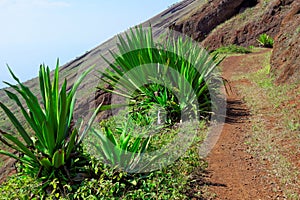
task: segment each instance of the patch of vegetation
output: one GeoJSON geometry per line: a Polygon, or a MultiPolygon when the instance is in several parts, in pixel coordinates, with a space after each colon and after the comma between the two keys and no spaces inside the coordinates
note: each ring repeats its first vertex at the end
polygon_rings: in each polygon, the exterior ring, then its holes
{"type": "Polygon", "coordinates": [[[262,2],[263,5],[262,6],[264,9],[270,5],[270,2],[272,2],[272,0],[263,0],[263,4],[262,2]]]}
{"type": "MultiPolygon", "coordinates": [[[[201,198],[201,191],[199,187],[197,191],[190,194],[190,190],[195,191],[194,186],[190,183],[199,177],[190,175],[197,171],[203,171],[207,166],[206,162],[202,161],[199,157],[198,152],[198,146],[203,140],[203,133],[206,127],[202,127],[203,132],[199,132],[200,134],[195,137],[193,144],[189,150],[178,160],[170,167],[165,168],[153,172],[138,174],[129,174],[111,167],[92,157],[90,164],[95,174],[93,179],[86,179],[76,184],[65,184],[62,189],[59,185],[61,184],[58,179],[54,179],[49,183],[52,189],[47,191],[41,190],[41,183],[32,177],[20,174],[14,175],[0,186],[1,199],[19,198],[24,199],[28,198],[39,199],[37,198],[58,199],[182,199],[201,198]]],[[[161,140],[153,140],[152,146],[157,146],[161,140]]]]}
{"type": "MultiPolygon", "coordinates": [[[[201,194],[200,190],[193,195],[189,191],[193,186],[188,184],[193,180],[186,174],[190,174],[197,170],[203,171],[206,165],[199,157],[198,152],[198,145],[203,141],[204,135],[202,131],[200,134],[196,135],[192,147],[178,160],[174,162],[170,168],[164,168],[153,172],[136,174],[129,174],[119,169],[117,165],[107,165],[101,160],[92,157],[85,152],[92,152],[89,146],[83,146],[80,150],[82,155],[86,155],[84,163],[81,163],[81,156],[70,162],[74,165],[68,166],[68,170],[64,174],[65,167],[55,167],[56,162],[62,163],[63,159],[52,159],[53,168],[45,168],[53,171],[47,176],[48,171],[43,172],[43,177],[39,177],[39,172],[34,171],[22,170],[27,169],[30,162],[19,162],[19,166],[21,170],[18,174],[8,178],[0,187],[1,198],[6,199],[14,198],[23,199],[40,199],[38,198],[54,199],[120,199],[190,199],[190,196],[200,198],[201,194]],[[72,172],[72,177],[68,177],[68,172],[72,172]],[[75,172],[70,170],[75,169],[80,170],[75,172]],[[88,171],[83,170],[88,168],[88,171]]],[[[112,127],[113,120],[110,120],[100,123],[109,133],[108,137],[110,141],[102,140],[102,145],[106,146],[107,142],[124,141],[120,146],[120,150],[130,150],[126,147],[130,146],[133,147],[141,144],[139,138],[132,142],[128,130],[123,127],[112,127]],[[128,146],[124,142],[126,139],[128,146]]],[[[148,138],[146,144],[153,150],[160,148],[162,144],[171,142],[173,138],[172,135],[176,135],[176,129],[172,128],[154,137],[150,145],[148,138]]],[[[25,153],[30,154],[26,149],[27,147],[22,145],[22,141],[18,142],[18,138],[13,140],[25,153]]],[[[114,157],[103,157],[109,154],[102,154],[102,157],[110,161],[119,161],[114,157]]],[[[205,121],[199,125],[199,129],[205,130],[205,121]]],[[[139,130],[136,129],[132,135],[136,136],[140,134],[139,130]]],[[[23,157],[17,157],[17,155],[11,155],[15,158],[23,161],[23,157]]],[[[40,154],[37,149],[32,154],[36,152],[36,160],[40,154]]],[[[112,151],[110,147],[103,151],[112,151]]],[[[117,116],[124,121],[124,116],[117,116]]],[[[16,120],[11,114],[10,118],[16,120]]],[[[68,142],[73,140],[71,136],[68,142]]],[[[2,151],[6,156],[8,153],[2,151]]],[[[102,152],[97,150],[96,154],[102,152]]],[[[70,163],[67,159],[66,164],[70,163]]],[[[66,88],[63,84],[62,88],[66,88]]],[[[49,87],[49,89],[57,87],[49,87]]],[[[12,98],[14,96],[9,93],[12,98]]]]}
{"type": "Polygon", "coordinates": [[[2,158],[0,158],[0,168],[5,164],[2,158]]]}
{"type": "MultiPolygon", "coordinates": [[[[194,44],[191,39],[182,40],[182,38],[176,39],[169,37],[160,45],[155,44],[151,28],[146,31],[141,27],[136,27],[136,30],[131,29],[129,34],[126,33],[124,37],[119,36],[119,40],[118,49],[120,53],[110,53],[115,60],[114,64],[105,59],[110,66],[102,73],[100,89],[121,97],[126,98],[132,108],[132,112],[146,113],[155,105],[159,105],[166,113],[165,123],[173,124],[182,119],[188,120],[196,116],[207,117],[212,110],[212,103],[210,93],[217,89],[217,85],[214,86],[210,85],[211,81],[219,79],[214,72],[216,67],[223,59],[218,59],[217,53],[210,57],[205,50],[194,44]],[[183,112],[186,116],[180,116],[183,112]],[[108,84],[110,89],[106,89],[108,84]]],[[[111,105],[106,108],[111,110],[111,107],[121,105],[111,105]]]]}
{"type": "Polygon", "coordinates": [[[300,32],[300,27],[299,25],[296,29],[295,34],[299,34],[300,32]]]}
{"type": "MultiPolygon", "coordinates": [[[[146,153],[149,146],[150,141],[152,137],[150,136],[143,138],[134,136],[135,128],[134,123],[131,123],[130,119],[121,126],[114,129],[108,126],[104,126],[103,130],[94,130],[94,134],[97,137],[93,139],[93,143],[97,151],[96,151],[101,157],[104,161],[108,162],[111,166],[116,167],[122,167],[126,171],[130,171],[134,170],[138,167],[141,160],[142,159],[142,155],[146,153]]],[[[139,135],[145,135],[148,133],[139,133],[139,135]]]]}
{"type": "Polygon", "coordinates": [[[252,52],[250,48],[246,48],[241,46],[239,46],[232,44],[233,45],[223,46],[221,47],[212,52],[212,54],[245,54],[250,53],[252,52]]]}
{"type": "Polygon", "coordinates": [[[257,40],[262,47],[271,48],[273,47],[274,43],[274,42],[273,38],[266,34],[267,33],[262,33],[264,34],[261,34],[257,40]]]}
{"type": "Polygon", "coordinates": [[[80,132],[82,129],[72,125],[72,121],[75,102],[75,96],[77,88],[85,76],[90,72],[92,68],[88,69],[74,84],[67,94],[67,83],[66,79],[59,90],[59,62],[57,64],[54,75],[53,83],[51,81],[49,68],[41,65],[39,74],[40,86],[40,93],[42,97],[42,106],[39,101],[30,89],[19,81],[19,80],[9,68],[12,77],[17,81],[18,85],[14,85],[4,82],[13,89],[16,93],[6,90],[5,91],[7,95],[16,105],[26,120],[27,124],[30,128],[30,132],[18,119],[7,106],[0,102],[0,106],[4,111],[17,131],[19,138],[16,133],[9,133],[0,129],[1,136],[0,141],[10,149],[17,151],[17,155],[8,151],[0,150],[0,154],[11,157],[19,161],[19,170],[23,173],[39,179],[44,182],[43,187],[47,187],[49,182],[54,179],[58,179],[62,182],[67,182],[78,173],[86,171],[85,166],[88,161],[88,159],[82,150],[81,144],[81,140],[88,130],[87,128],[80,132]],[[25,102],[25,106],[20,102],[25,102]]]}

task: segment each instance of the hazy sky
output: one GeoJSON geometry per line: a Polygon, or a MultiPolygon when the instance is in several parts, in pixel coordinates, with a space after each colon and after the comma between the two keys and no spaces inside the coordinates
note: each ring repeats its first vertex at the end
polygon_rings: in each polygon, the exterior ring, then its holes
{"type": "Polygon", "coordinates": [[[53,69],[55,67],[56,59],[59,58],[62,65],[89,50],[97,46],[106,40],[130,27],[146,20],[162,11],[179,0],[112,0],[0,0],[0,82],[0,89],[5,85],[1,81],[12,81],[7,69],[6,64],[8,64],[19,78],[24,81],[37,76],[40,64],[44,63],[53,69]]]}

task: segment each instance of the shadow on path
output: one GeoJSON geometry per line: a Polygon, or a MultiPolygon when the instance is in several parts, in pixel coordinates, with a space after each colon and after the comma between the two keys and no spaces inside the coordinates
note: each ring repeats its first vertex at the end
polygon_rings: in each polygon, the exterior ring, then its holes
{"type": "Polygon", "coordinates": [[[245,121],[243,120],[247,120],[250,115],[250,113],[248,109],[245,106],[244,102],[240,101],[242,100],[234,99],[228,99],[227,102],[226,116],[225,123],[231,124],[242,123],[245,121]]]}

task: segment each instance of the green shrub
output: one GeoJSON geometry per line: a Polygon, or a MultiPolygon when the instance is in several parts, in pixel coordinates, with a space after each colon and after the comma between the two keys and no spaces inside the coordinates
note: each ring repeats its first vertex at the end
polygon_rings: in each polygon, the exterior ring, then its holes
{"type": "Polygon", "coordinates": [[[272,39],[269,35],[268,35],[264,33],[262,34],[261,34],[257,40],[261,46],[268,48],[272,48],[274,43],[273,37],[272,39]]]}
{"type": "Polygon", "coordinates": [[[214,53],[211,54],[217,54],[215,53],[222,54],[230,54],[237,53],[244,54],[251,53],[251,52],[250,48],[246,48],[241,46],[239,46],[232,44],[233,45],[223,46],[219,48],[212,52],[214,53]]]}
{"type": "Polygon", "coordinates": [[[97,154],[101,154],[100,155],[103,161],[107,163],[113,167],[117,167],[121,168],[125,171],[132,171],[139,172],[135,170],[139,167],[139,162],[141,159],[143,154],[146,152],[150,142],[151,136],[149,136],[144,139],[138,135],[138,137],[133,134],[136,132],[134,124],[130,118],[128,121],[122,124],[122,126],[113,129],[108,126],[103,127],[102,131],[98,130],[93,130],[96,137],[93,141],[93,145],[97,150],[97,154]]]}
{"type": "Polygon", "coordinates": [[[102,76],[101,80],[105,83],[107,83],[114,89],[108,89],[102,85],[99,86],[100,89],[110,92],[128,99],[134,111],[147,112],[147,105],[151,108],[154,104],[162,107],[167,113],[166,123],[170,122],[175,123],[182,117],[180,113],[188,113],[188,118],[195,118],[195,113],[205,116],[212,110],[212,104],[208,87],[210,80],[213,76],[214,69],[221,60],[217,61],[217,55],[210,57],[204,49],[195,44],[189,39],[184,40],[181,38],[176,39],[169,37],[160,45],[155,44],[153,37],[152,29],[150,27],[147,32],[138,26],[135,30],[131,28],[130,33],[125,33],[125,37],[119,36],[118,50],[120,54],[111,52],[115,62],[111,63],[105,59],[109,65],[106,71],[101,72],[102,76]]]}
{"type": "MultiPolygon", "coordinates": [[[[24,173],[48,182],[56,178],[71,181],[71,176],[75,176],[78,171],[83,170],[89,160],[87,156],[83,154],[81,144],[81,139],[88,130],[88,128],[82,131],[81,127],[76,127],[72,126],[72,120],[75,101],[76,90],[83,79],[92,69],[92,67],[87,70],[74,84],[68,93],[66,79],[59,90],[59,65],[58,61],[54,74],[53,82],[51,82],[50,73],[50,68],[40,65],[39,77],[41,101],[41,106],[39,99],[31,92],[29,88],[22,84],[10,69],[9,70],[13,78],[17,81],[18,85],[14,85],[4,82],[16,92],[16,94],[7,89],[5,91],[9,98],[17,105],[24,117],[27,124],[22,125],[15,115],[11,112],[7,106],[0,102],[0,106],[4,111],[18,132],[16,133],[11,133],[1,130],[0,140],[11,149],[17,151],[18,155],[0,149],[0,153],[9,156],[18,160],[20,164],[20,170],[24,173]],[[29,125],[30,129],[28,131],[24,126],[29,125]]],[[[89,126],[93,120],[91,119],[89,126]]]]}

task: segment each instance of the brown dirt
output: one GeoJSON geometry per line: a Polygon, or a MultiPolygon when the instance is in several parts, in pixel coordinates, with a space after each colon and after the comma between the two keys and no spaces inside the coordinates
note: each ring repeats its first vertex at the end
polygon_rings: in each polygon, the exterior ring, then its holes
{"type": "Polygon", "coordinates": [[[208,184],[208,190],[216,195],[216,199],[244,200],[249,199],[276,199],[281,197],[281,192],[275,193],[272,190],[272,184],[276,182],[276,180],[268,175],[266,171],[268,164],[263,164],[252,155],[248,153],[248,147],[245,143],[250,134],[251,126],[250,113],[243,99],[236,86],[241,85],[248,86],[252,83],[246,79],[241,79],[237,81],[232,80],[233,75],[239,75],[251,72],[256,71],[261,67],[261,63],[258,62],[254,65],[245,61],[252,62],[250,61],[256,58],[254,57],[266,51],[240,56],[234,56],[226,58],[222,64],[223,76],[228,80],[233,92],[228,94],[227,117],[222,133],[217,143],[212,151],[207,157],[208,165],[208,176],[207,180],[208,184]],[[250,56],[253,59],[244,59],[250,56]]]}

